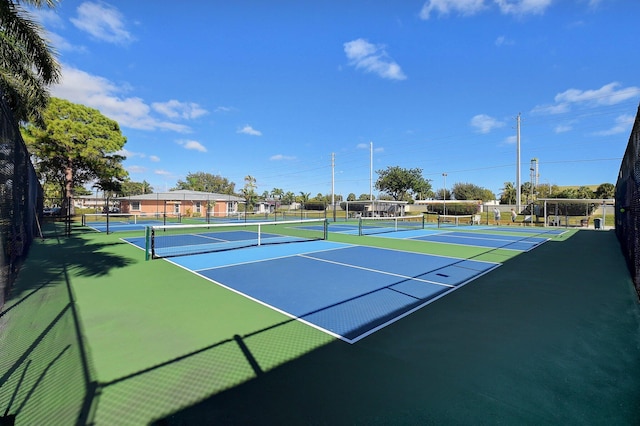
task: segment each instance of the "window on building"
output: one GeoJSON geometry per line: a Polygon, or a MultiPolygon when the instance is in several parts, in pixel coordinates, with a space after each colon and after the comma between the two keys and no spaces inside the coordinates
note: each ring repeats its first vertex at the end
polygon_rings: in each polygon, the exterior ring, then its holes
{"type": "Polygon", "coordinates": [[[134,211],[139,211],[141,210],[140,201],[131,201],[131,210],[134,211]]]}

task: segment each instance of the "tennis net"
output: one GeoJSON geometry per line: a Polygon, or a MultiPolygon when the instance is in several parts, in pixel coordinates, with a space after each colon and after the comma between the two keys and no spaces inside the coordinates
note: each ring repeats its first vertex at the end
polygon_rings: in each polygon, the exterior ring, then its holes
{"type": "Polygon", "coordinates": [[[424,229],[425,225],[424,215],[416,215],[414,216],[384,217],[363,217],[359,218],[359,235],[366,235],[383,233],[409,230],[424,229]]]}
{"type": "Polygon", "coordinates": [[[469,226],[474,225],[474,215],[438,215],[438,228],[448,227],[469,226]]]}
{"type": "Polygon", "coordinates": [[[157,213],[86,213],[82,215],[82,225],[84,226],[103,225],[107,223],[107,219],[111,224],[115,225],[120,224],[124,225],[131,224],[142,224],[147,225],[158,224],[177,223],[181,223],[181,217],[179,214],[157,213]]]}
{"type": "Polygon", "coordinates": [[[211,224],[180,225],[164,226],[148,226],[146,232],[146,257],[152,259],[223,251],[258,246],[327,239],[328,228],[326,219],[310,219],[293,221],[211,224]]]}

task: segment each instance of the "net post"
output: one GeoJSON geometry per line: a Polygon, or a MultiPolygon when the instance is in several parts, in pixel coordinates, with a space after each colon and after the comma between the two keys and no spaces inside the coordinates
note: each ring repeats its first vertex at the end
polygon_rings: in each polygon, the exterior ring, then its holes
{"type": "Polygon", "coordinates": [[[361,216],[359,219],[358,217],[358,235],[361,236],[363,235],[363,220],[361,216]]]}
{"type": "Polygon", "coordinates": [[[328,221],[326,218],[323,225],[324,228],[323,233],[323,240],[328,240],[328,221]]]}
{"type": "Polygon", "coordinates": [[[258,232],[257,241],[257,245],[260,246],[261,244],[261,225],[262,224],[258,223],[258,228],[257,234],[258,232]]]}
{"type": "Polygon", "coordinates": [[[151,229],[148,225],[146,228],[145,226],[145,261],[151,260],[150,259],[151,233],[151,229]]]}
{"type": "Polygon", "coordinates": [[[424,213],[422,216],[422,222],[421,229],[425,229],[425,218],[426,220],[424,213]]]}

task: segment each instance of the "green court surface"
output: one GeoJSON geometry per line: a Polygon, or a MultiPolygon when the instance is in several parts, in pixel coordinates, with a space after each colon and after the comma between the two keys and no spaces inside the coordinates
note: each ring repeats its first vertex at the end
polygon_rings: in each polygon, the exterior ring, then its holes
{"type": "Polygon", "coordinates": [[[35,243],[0,317],[0,418],[17,425],[256,424],[508,424],[621,425],[640,424],[640,305],[613,231],[570,230],[527,253],[368,236],[330,234],[328,240],[503,263],[500,268],[351,345],[163,260],[145,261],[142,251],[119,239],[127,235],[83,232],[76,228],[72,237],[49,237],[35,243]]]}

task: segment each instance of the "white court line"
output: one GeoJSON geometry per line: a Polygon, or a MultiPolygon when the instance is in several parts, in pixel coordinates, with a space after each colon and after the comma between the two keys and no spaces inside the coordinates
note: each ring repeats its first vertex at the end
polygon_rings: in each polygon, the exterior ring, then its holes
{"type": "Polygon", "coordinates": [[[317,258],[310,256],[302,254],[298,256],[314,260],[319,261],[355,269],[363,270],[382,274],[396,277],[404,279],[413,280],[421,282],[443,286],[452,288],[457,286],[436,282],[437,281],[426,280],[409,276],[388,272],[359,266],[340,262],[317,258]]]}

